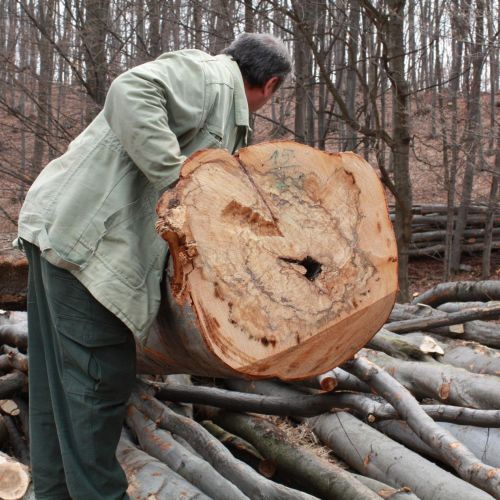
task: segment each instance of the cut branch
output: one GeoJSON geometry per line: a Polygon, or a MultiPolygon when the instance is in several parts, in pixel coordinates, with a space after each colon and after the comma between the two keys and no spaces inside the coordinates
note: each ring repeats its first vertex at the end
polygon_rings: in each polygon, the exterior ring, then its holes
{"type": "Polygon", "coordinates": [[[451,434],[433,421],[420,407],[417,401],[405,388],[386,372],[364,357],[358,357],[353,361],[348,363],[348,367],[359,377],[366,382],[394,407],[415,433],[427,444],[438,451],[445,462],[457,471],[461,477],[491,494],[496,498],[500,498],[500,470],[487,465],[482,462],[466,447],[451,434]]]}
{"type": "Polygon", "coordinates": [[[377,499],[379,497],[344,470],[314,455],[306,450],[288,443],[284,433],[269,421],[263,418],[233,413],[222,413],[217,416],[217,421],[222,427],[242,436],[253,444],[264,455],[276,463],[280,469],[300,483],[308,487],[309,491],[321,498],[327,499],[360,500],[377,499]]]}
{"type": "Polygon", "coordinates": [[[200,425],[188,418],[175,413],[143,390],[139,389],[132,396],[131,400],[132,404],[163,428],[182,437],[220,473],[235,485],[248,496],[252,498],[266,498],[279,500],[286,499],[310,499],[314,497],[272,482],[257,473],[248,465],[235,459],[229,451],[222,444],[200,425]]]}
{"type": "Polygon", "coordinates": [[[496,300],[500,300],[500,281],[489,280],[491,281],[472,282],[472,281],[442,283],[420,295],[413,299],[412,304],[419,304],[417,303],[427,304],[435,307],[446,302],[486,301],[496,300]]]}
{"type": "Polygon", "coordinates": [[[240,500],[249,499],[238,488],[222,476],[206,461],[192,454],[176,441],[169,432],[157,428],[155,423],[134,407],[130,405],[127,416],[127,422],[137,436],[142,449],[165,464],[172,470],[194,485],[210,497],[216,500],[240,500]]]}

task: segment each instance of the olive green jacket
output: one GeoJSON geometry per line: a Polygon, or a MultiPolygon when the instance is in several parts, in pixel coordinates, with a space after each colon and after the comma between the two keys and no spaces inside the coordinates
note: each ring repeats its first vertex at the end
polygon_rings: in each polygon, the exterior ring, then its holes
{"type": "Polygon", "coordinates": [[[144,338],[158,311],[160,300],[160,283],[168,246],[155,232],[155,208],[159,195],[178,179],[180,168],[185,158],[195,151],[204,148],[225,148],[232,152],[246,143],[249,120],[249,113],[241,73],[236,63],[227,55],[211,56],[194,49],[164,54],[154,61],[136,67],[119,76],[111,85],[102,111],[93,121],[69,146],[67,152],[47,165],[29,190],[19,218],[19,237],[39,246],[44,257],[54,265],[68,269],[86,286],[93,296],[125,323],[140,340],[144,338]]]}

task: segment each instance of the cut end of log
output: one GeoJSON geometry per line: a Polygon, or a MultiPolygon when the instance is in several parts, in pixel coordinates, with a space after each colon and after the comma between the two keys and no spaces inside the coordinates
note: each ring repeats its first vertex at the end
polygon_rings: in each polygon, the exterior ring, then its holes
{"type": "Polygon", "coordinates": [[[228,367],[246,377],[279,377],[285,379],[299,379],[323,373],[349,358],[369,340],[385,321],[394,303],[397,289],[397,249],[381,183],[374,171],[362,158],[352,153],[329,154],[289,140],[261,144],[243,149],[236,158],[222,150],[208,150],[189,158],[183,167],[179,183],[163,195],[158,205],[158,230],[169,243],[174,262],[174,275],[170,286],[178,305],[188,304],[196,314],[199,330],[208,349],[228,367]]]}
{"type": "Polygon", "coordinates": [[[14,500],[21,499],[27,491],[30,481],[30,476],[27,467],[14,459],[0,452],[0,498],[7,500],[14,500]]]}

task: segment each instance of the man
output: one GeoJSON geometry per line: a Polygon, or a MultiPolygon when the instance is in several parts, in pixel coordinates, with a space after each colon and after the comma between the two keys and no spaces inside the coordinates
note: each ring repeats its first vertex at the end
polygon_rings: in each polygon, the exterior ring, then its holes
{"type": "Polygon", "coordinates": [[[135,339],[143,340],[158,310],[160,299],[160,281],[164,267],[167,247],[155,232],[155,206],[160,194],[177,180],[182,163],[189,154],[203,148],[226,148],[233,152],[246,143],[249,114],[265,104],[290,71],[290,58],[282,42],[269,35],[243,34],[224,53],[214,57],[197,50],[187,50],[164,54],[155,60],[123,73],[111,85],[102,111],[82,134],[71,143],[66,153],[46,167],[30,189],[19,218],[19,242],[26,252],[30,266],[28,301],[29,342],[30,426],[33,479],[37,500],[88,499],[126,499],[126,478],[115,457],[126,406],[135,378],[135,339]]]}

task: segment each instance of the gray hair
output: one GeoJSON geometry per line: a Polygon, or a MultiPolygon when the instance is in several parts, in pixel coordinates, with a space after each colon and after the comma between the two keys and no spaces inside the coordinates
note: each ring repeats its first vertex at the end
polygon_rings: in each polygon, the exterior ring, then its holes
{"type": "Polygon", "coordinates": [[[276,88],[278,88],[290,72],[292,67],[292,62],[288,50],[282,41],[270,34],[243,33],[234,40],[222,53],[232,56],[237,63],[244,79],[250,86],[257,87],[261,87],[272,77],[278,77],[278,83],[276,88]]]}

